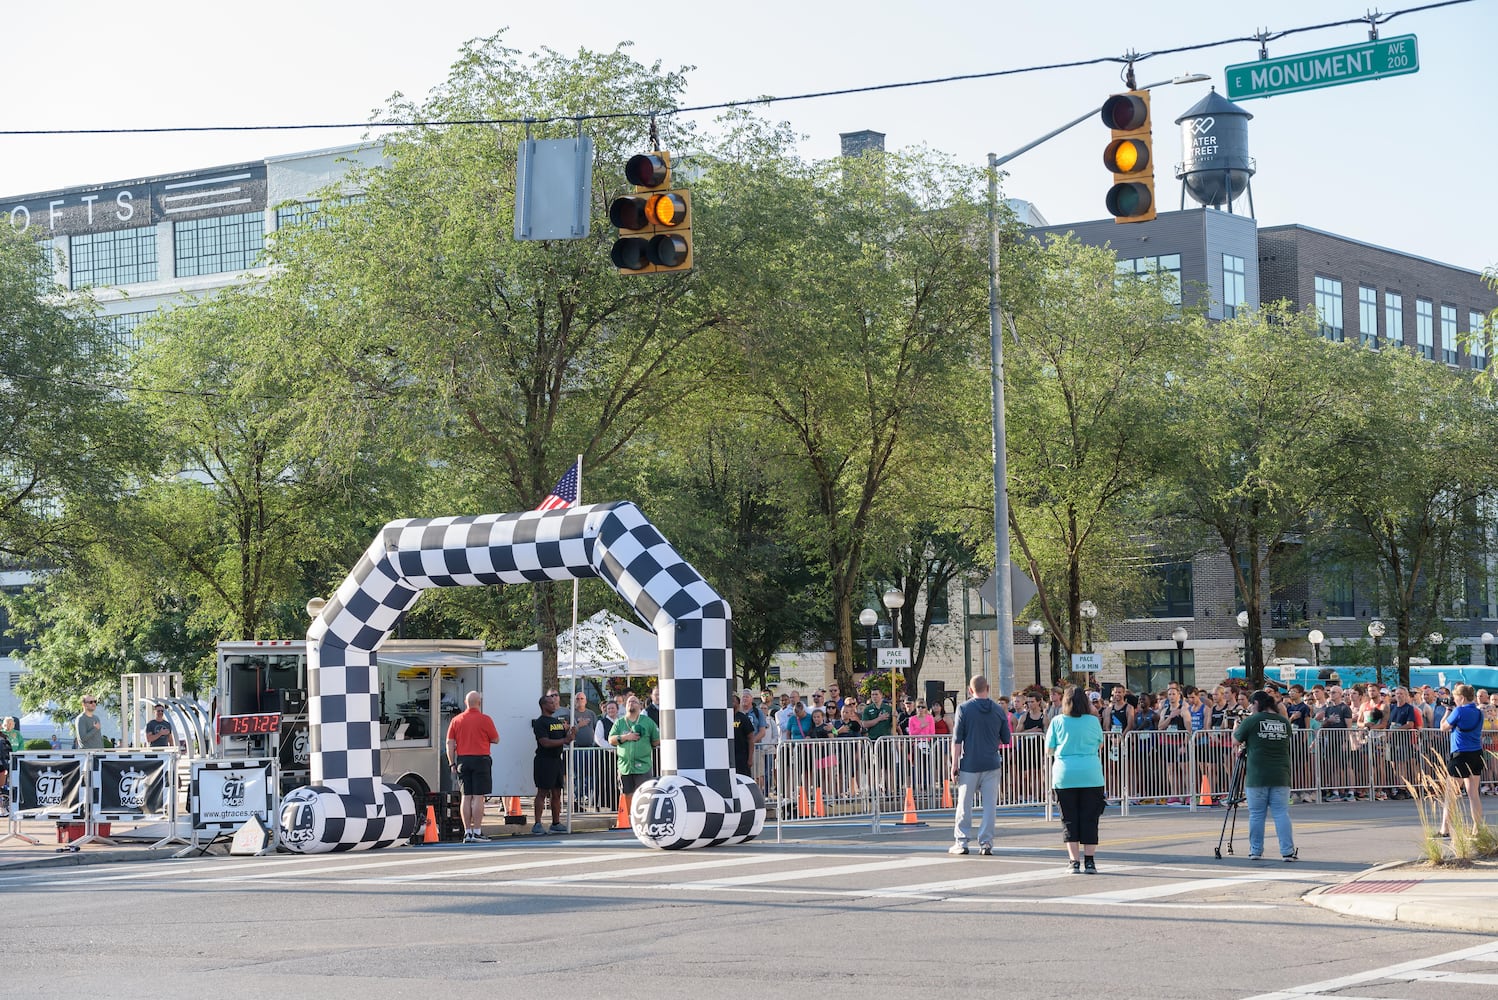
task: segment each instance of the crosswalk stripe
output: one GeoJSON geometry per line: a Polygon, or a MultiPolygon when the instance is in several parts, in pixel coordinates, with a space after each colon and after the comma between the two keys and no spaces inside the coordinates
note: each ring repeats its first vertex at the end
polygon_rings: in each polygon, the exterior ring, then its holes
{"type": "Polygon", "coordinates": [[[808,880],[832,876],[951,863],[948,858],[916,858],[896,858],[895,859],[773,873],[764,873],[721,879],[672,884],[665,887],[678,889],[730,888],[743,885],[762,885],[767,883],[797,880],[808,880]]]}
{"type": "Polygon", "coordinates": [[[1095,893],[1059,897],[1046,901],[1064,903],[1121,903],[1154,899],[1167,896],[1200,892],[1264,881],[1277,881],[1303,879],[1330,878],[1332,873],[1291,870],[1287,871],[1245,873],[1239,876],[1165,883],[1148,886],[1128,888],[1095,893]]]}
{"type": "MultiPolygon", "coordinates": [[[[594,871],[565,875],[490,883],[497,886],[535,885],[561,885],[579,883],[591,883],[636,876],[645,876],[683,871],[769,863],[780,859],[776,857],[761,855],[746,855],[740,857],[612,870],[598,872],[594,871]]],[[[780,857],[792,860],[801,860],[819,855],[788,855],[780,857]]]]}
{"type": "MultiPolygon", "coordinates": [[[[430,881],[468,876],[494,874],[502,872],[532,870],[573,865],[592,865],[640,857],[638,850],[597,855],[578,856],[574,855],[525,863],[516,863],[404,875],[352,880],[353,884],[388,884],[430,881]]],[[[633,873],[647,873],[658,869],[640,868],[616,872],[594,871],[567,876],[544,876],[537,879],[517,880],[498,884],[553,884],[561,882],[601,880],[633,873]]],[[[753,859],[732,858],[688,864],[684,867],[694,867],[748,863],[753,859]]]]}
{"type": "MultiPolygon", "coordinates": [[[[1490,942],[1481,945],[1366,971],[1361,973],[1283,989],[1257,995],[1247,1000],[1301,1000],[1321,994],[1384,979],[1403,977],[1404,973],[1429,968],[1438,965],[1484,958],[1498,951],[1498,942],[1490,942]]],[[[1347,1000],[1344,994],[1338,992],[1338,1000],[1347,1000]]]]}
{"type": "MultiPolygon", "coordinates": [[[[386,883],[405,881],[419,881],[431,878],[454,877],[466,874],[481,874],[498,871],[520,870],[578,864],[591,864],[635,856],[635,852],[582,855],[566,854],[558,857],[555,852],[548,852],[548,856],[540,859],[434,872],[425,872],[402,876],[380,876],[363,879],[356,878],[344,880],[351,884],[386,883]]],[[[331,866],[307,873],[309,878],[319,878],[324,874],[345,871],[358,871],[399,866],[401,861],[374,864],[331,866]]],[[[277,878],[279,874],[271,872],[243,877],[229,877],[211,880],[217,882],[241,882],[277,878]]]]}
{"type": "MultiPolygon", "coordinates": [[[[934,893],[993,885],[1016,884],[1070,878],[1073,874],[1068,868],[1049,868],[976,877],[889,887],[884,887],[877,890],[881,895],[907,893],[919,894],[934,893]]],[[[1112,866],[1109,872],[1142,870],[1152,866],[1112,866]]]]}
{"type": "MultiPolygon", "coordinates": [[[[325,864],[328,856],[279,856],[255,861],[248,860],[219,864],[196,864],[190,861],[155,864],[130,863],[130,873],[112,875],[88,874],[88,869],[75,869],[67,878],[63,872],[31,872],[31,884],[53,887],[96,884],[168,877],[184,878],[224,871],[244,872],[248,869],[272,868],[271,876],[294,876],[302,871],[310,873],[332,869],[318,868],[318,864],[325,864]]],[[[401,864],[438,863],[455,860],[467,856],[458,852],[424,854],[420,859],[406,859],[401,864]]]]}

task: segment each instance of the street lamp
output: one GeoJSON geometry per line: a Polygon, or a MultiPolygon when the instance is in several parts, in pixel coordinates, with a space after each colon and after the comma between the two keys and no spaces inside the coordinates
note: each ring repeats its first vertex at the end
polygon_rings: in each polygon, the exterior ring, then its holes
{"type": "Polygon", "coordinates": [[[1442,646],[1445,641],[1445,636],[1439,632],[1432,632],[1426,637],[1431,647],[1431,658],[1434,662],[1436,655],[1436,648],[1442,646]]]}
{"type": "Polygon", "coordinates": [[[1079,610],[1084,622],[1086,641],[1086,652],[1093,653],[1092,631],[1093,623],[1099,613],[1096,604],[1089,600],[1083,600],[1079,606],[1079,610]]]}
{"type": "Polygon", "coordinates": [[[1319,672],[1319,665],[1320,647],[1326,637],[1320,629],[1311,629],[1307,637],[1311,645],[1313,656],[1313,669],[1319,672]]]}
{"type": "Polygon", "coordinates": [[[866,670],[870,672],[874,671],[874,629],[877,624],[879,615],[871,608],[864,608],[859,615],[859,623],[865,628],[866,650],[866,670]]]}
{"type": "MultiPolygon", "coordinates": [[[[995,609],[997,620],[998,689],[1001,695],[1012,692],[1014,663],[1013,636],[1014,621],[1009,578],[1011,561],[1008,529],[1009,509],[1007,489],[1007,448],[1003,383],[1003,353],[999,266],[1001,239],[998,217],[998,167],[1099,114],[1095,105],[1082,115],[1005,155],[988,154],[989,316],[991,367],[995,557],[995,609]]],[[[1208,74],[1188,74],[1150,84],[1140,89],[1209,81],[1208,74]]]]}
{"type": "Polygon", "coordinates": [[[1367,625],[1367,631],[1374,644],[1375,650],[1375,677],[1379,684],[1382,685],[1381,666],[1381,641],[1386,633],[1386,627],[1382,621],[1375,619],[1367,625]]]}
{"type": "Polygon", "coordinates": [[[1037,687],[1041,686],[1040,643],[1041,637],[1045,631],[1043,623],[1038,620],[1032,620],[1027,627],[1027,631],[1032,638],[1034,654],[1035,683],[1037,687]]]}
{"type": "Polygon", "coordinates": [[[1184,645],[1189,637],[1187,630],[1181,626],[1177,626],[1172,633],[1172,638],[1176,644],[1177,650],[1176,660],[1172,671],[1174,680],[1179,684],[1184,685],[1184,645]]]}
{"type": "MultiPolygon", "coordinates": [[[[882,594],[882,602],[889,611],[892,628],[892,648],[898,648],[900,640],[898,622],[898,613],[905,603],[905,597],[902,591],[891,587],[882,594]]],[[[898,711],[892,706],[899,704],[895,680],[895,669],[892,661],[890,671],[890,685],[892,708],[892,712],[898,711]]]]}

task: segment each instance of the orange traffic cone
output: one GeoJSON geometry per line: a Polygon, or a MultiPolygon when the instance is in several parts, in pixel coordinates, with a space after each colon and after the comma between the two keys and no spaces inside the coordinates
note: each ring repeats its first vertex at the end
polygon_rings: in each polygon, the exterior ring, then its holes
{"type": "Polygon", "coordinates": [[[627,830],[631,828],[630,818],[630,808],[632,796],[625,794],[620,794],[618,812],[616,818],[616,823],[612,829],[617,830],[627,830]]]}
{"type": "Polygon", "coordinates": [[[423,837],[422,844],[433,844],[439,842],[439,830],[434,808],[430,803],[426,810],[426,822],[423,837]]]}
{"type": "Polygon", "coordinates": [[[904,815],[901,825],[918,825],[920,822],[917,813],[913,789],[909,786],[907,786],[905,798],[904,815]]]}
{"type": "Polygon", "coordinates": [[[505,811],[504,822],[505,826],[517,825],[522,826],[526,825],[526,820],[521,808],[521,801],[519,796],[512,796],[505,799],[505,811]]]}
{"type": "Polygon", "coordinates": [[[826,811],[824,805],[822,790],[819,786],[815,791],[815,817],[826,817],[826,811]]]}
{"type": "Polygon", "coordinates": [[[951,793],[951,788],[950,779],[944,779],[944,783],[942,799],[942,809],[950,809],[954,808],[954,804],[951,793]]]}
{"type": "Polygon", "coordinates": [[[798,797],[798,818],[807,818],[810,814],[810,808],[807,793],[805,787],[800,787],[798,797]]]}
{"type": "Polygon", "coordinates": [[[1211,783],[1208,775],[1203,774],[1199,791],[1198,805],[1211,807],[1213,801],[1212,797],[1213,795],[1211,783]]]}

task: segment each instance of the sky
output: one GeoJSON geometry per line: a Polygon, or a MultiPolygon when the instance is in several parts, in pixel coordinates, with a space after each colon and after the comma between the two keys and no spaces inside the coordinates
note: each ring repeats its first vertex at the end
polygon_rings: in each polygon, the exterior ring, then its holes
{"type": "MultiPolygon", "coordinates": [[[[1152,52],[1366,16],[1367,0],[1265,0],[1222,6],[1193,0],[909,3],[889,0],[671,4],[665,16],[640,16],[641,5],[580,0],[535,4],[430,0],[422,5],[386,0],[269,0],[243,5],[151,0],[125,6],[93,0],[62,0],[8,10],[0,66],[0,129],[139,128],[167,126],[367,121],[396,91],[418,99],[443,80],[464,41],[506,29],[511,48],[606,51],[625,41],[640,62],[691,68],[685,102],[690,105],[921,80],[1152,52]]],[[[1421,68],[1414,74],[1241,103],[1249,111],[1254,210],[1261,226],[1296,223],[1478,271],[1498,264],[1498,123],[1486,102],[1494,91],[1498,0],[1473,2],[1404,14],[1379,27],[1381,36],[1416,34],[1421,68]]],[[[1105,64],[861,94],[774,103],[760,113],[793,125],[809,158],[835,157],[841,131],[884,131],[889,149],[929,147],[979,167],[1101,104],[1122,87],[1119,64],[1105,64]]],[[[0,136],[0,198],[201,168],[358,142],[360,129],[311,131],[104,136],[0,136]]],[[[1108,132],[1095,118],[1010,162],[1003,193],[1032,202],[1052,225],[1101,218],[1109,178],[1100,163],[1108,132]]],[[[1212,74],[1212,82],[1160,87],[1152,95],[1159,207],[1179,208],[1179,115],[1224,81],[1224,66],[1255,60],[1259,44],[1248,41],[1142,60],[1136,71],[1140,84],[1196,72],[1212,74]]],[[[1366,40],[1367,25],[1345,25],[1270,41],[1271,58],[1366,40]]],[[[1393,0],[1384,13],[1420,7],[1430,0],[1393,0]]]]}

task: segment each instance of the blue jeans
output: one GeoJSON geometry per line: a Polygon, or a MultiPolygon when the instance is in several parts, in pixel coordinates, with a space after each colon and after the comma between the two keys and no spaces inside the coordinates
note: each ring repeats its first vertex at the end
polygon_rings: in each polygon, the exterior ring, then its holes
{"type": "Polygon", "coordinates": [[[1246,792],[1249,814],[1249,853],[1253,856],[1263,855],[1263,848],[1266,811],[1272,813],[1282,857],[1294,853],[1295,848],[1289,812],[1289,786],[1284,786],[1247,787],[1246,792]]]}
{"type": "Polygon", "coordinates": [[[995,809],[1000,772],[996,769],[982,772],[959,771],[959,784],[954,835],[956,845],[965,846],[970,838],[970,831],[975,795],[981,791],[982,801],[981,821],[977,836],[980,846],[992,846],[995,829],[995,809]]]}

